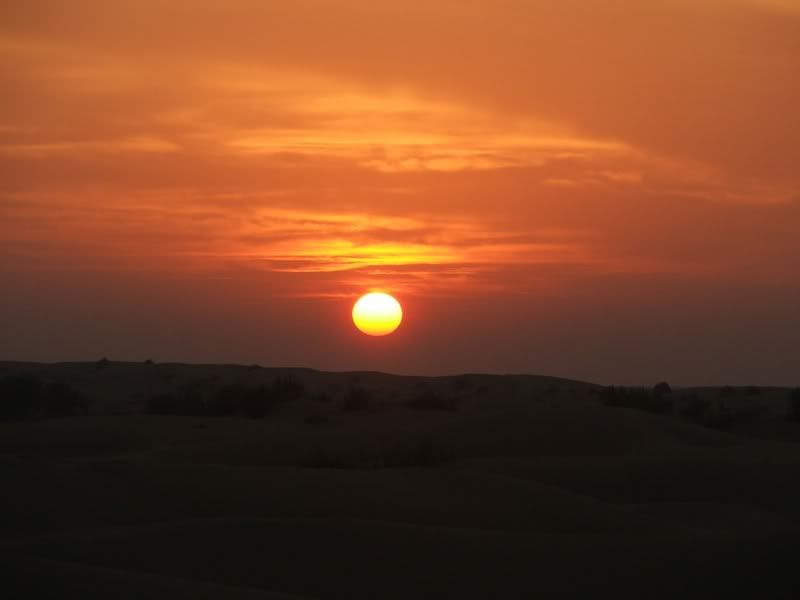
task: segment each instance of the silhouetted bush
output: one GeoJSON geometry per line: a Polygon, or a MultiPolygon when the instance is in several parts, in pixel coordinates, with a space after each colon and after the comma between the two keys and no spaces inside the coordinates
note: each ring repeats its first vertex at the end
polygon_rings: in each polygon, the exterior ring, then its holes
{"type": "Polygon", "coordinates": [[[789,407],[787,418],[791,421],[800,422],[800,388],[797,388],[790,391],[788,395],[789,407]]]}
{"type": "Polygon", "coordinates": [[[88,400],[83,394],[63,381],[54,381],[49,383],[44,387],[43,394],[46,412],[48,416],[57,417],[65,417],[78,416],[86,413],[88,408],[88,400]]]}
{"type": "Polygon", "coordinates": [[[108,358],[104,357],[95,363],[95,368],[98,370],[103,370],[110,366],[110,362],[108,358]]]}
{"type": "Polygon", "coordinates": [[[740,425],[754,421],[760,418],[768,412],[768,407],[763,405],[755,405],[751,404],[741,409],[735,410],[724,403],[720,403],[716,411],[707,410],[705,414],[697,420],[699,423],[710,428],[720,430],[727,430],[740,425]]]}
{"type": "Polygon", "coordinates": [[[0,420],[22,420],[38,416],[42,409],[42,382],[40,378],[31,374],[9,374],[0,379],[0,420]]]}
{"type": "Polygon", "coordinates": [[[60,417],[77,416],[86,412],[88,405],[88,401],[84,395],[63,381],[53,381],[46,383],[39,377],[33,374],[9,374],[0,379],[0,420],[24,420],[48,417],[60,417]]]}
{"type": "Polygon", "coordinates": [[[254,419],[258,419],[262,418],[277,405],[280,401],[270,388],[262,385],[261,386],[253,387],[240,386],[238,393],[239,395],[239,404],[243,413],[247,416],[254,419]]]}
{"type": "Polygon", "coordinates": [[[604,389],[599,393],[599,397],[606,406],[622,407],[640,410],[662,414],[668,414],[672,412],[673,404],[671,393],[657,397],[648,390],[644,388],[628,388],[611,386],[604,389]]]}
{"type": "Polygon", "coordinates": [[[672,390],[669,384],[665,381],[659,383],[655,385],[652,392],[654,397],[655,398],[659,399],[671,394],[672,390]]]}
{"type": "Polygon", "coordinates": [[[454,392],[459,393],[463,391],[469,387],[469,380],[467,376],[462,375],[457,377],[453,378],[451,382],[451,386],[454,392]]]}
{"type": "Polygon", "coordinates": [[[257,386],[248,386],[241,384],[230,384],[219,388],[209,399],[206,407],[208,416],[232,416],[241,415],[253,418],[263,418],[277,403],[276,398],[271,395],[268,387],[263,385],[257,386]]]}
{"type": "Polygon", "coordinates": [[[148,359],[144,361],[144,364],[147,366],[152,366],[154,363],[153,359],[148,359]]]}
{"type": "Polygon", "coordinates": [[[352,387],[344,397],[341,408],[346,412],[353,412],[363,410],[370,406],[372,399],[369,391],[361,387],[352,387]]]}
{"type": "Polygon", "coordinates": [[[205,394],[200,390],[196,388],[187,388],[177,395],[177,414],[184,416],[205,416],[207,413],[207,403],[205,394]]]}
{"type": "Polygon", "coordinates": [[[692,394],[685,399],[685,404],[682,412],[686,416],[695,419],[700,419],[706,415],[710,407],[710,403],[696,394],[692,394]]]}
{"type": "Polygon", "coordinates": [[[737,393],[736,389],[730,386],[725,386],[719,389],[719,393],[720,397],[725,398],[731,398],[735,397],[737,393]]]}
{"type": "Polygon", "coordinates": [[[745,388],[745,394],[748,396],[757,396],[761,394],[761,391],[759,387],[750,385],[745,388]]]}
{"type": "Polygon", "coordinates": [[[157,394],[148,401],[145,410],[149,414],[226,417],[235,416],[246,416],[252,418],[262,418],[279,404],[299,398],[303,392],[303,386],[289,377],[279,377],[269,385],[250,386],[239,383],[226,385],[214,390],[213,385],[202,382],[191,383],[179,390],[157,394]]]}
{"type": "Polygon", "coordinates": [[[274,380],[270,387],[270,393],[275,397],[278,402],[298,400],[304,393],[304,385],[290,376],[282,376],[274,380]]]}
{"type": "Polygon", "coordinates": [[[149,398],[145,406],[145,411],[147,414],[162,415],[174,415],[178,414],[178,401],[174,394],[163,392],[155,395],[149,398]]]}
{"type": "Polygon", "coordinates": [[[458,406],[458,398],[451,396],[446,396],[429,389],[417,395],[406,403],[406,406],[417,409],[426,410],[456,410],[458,406]]]}

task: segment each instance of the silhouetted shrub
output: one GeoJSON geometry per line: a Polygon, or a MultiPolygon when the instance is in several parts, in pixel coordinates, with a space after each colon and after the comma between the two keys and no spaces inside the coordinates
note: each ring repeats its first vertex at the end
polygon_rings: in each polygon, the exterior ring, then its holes
{"type": "Polygon", "coordinates": [[[699,419],[705,416],[709,410],[710,404],[708,401],[700,397],[696,394],[692,394],[686,398],[685,405],[682,412],[686,416],[695,419],[699,419]]]}
{"type": "Polygon", "coordinates": [[[653,390],[653,394],[654,398],[659,399],[671,394],[672,390],[669,384],[665,381],[659,383],[654,386],[653,390]]]}
{"type": "Polygon", "coordinates": [[[209,399],[206,407],[208,416],[228,416],[243,415],[252,418],[263,418],[272,407],[278,402],[270,393],[269,388],[263,385],[257,386],[247,386],[240,384],[231,384],[219,388],[209,399]]]}
{"type": "Polygon", "coordinates": [[[39,416],[42,410],[42,391],[43,385],[40,378],[32,374],[9,374],[0,379],[0,420],[23,420],[39,416]]]}
{"type": "Polygon", "coordinates": [[[43,390],[43,396],[46,414],[53,417],[65,417],[78,416],[86,413],[88,408],[88,400],[83,394],[63,381],[55,381],[47,384],[43,390]]]}
{"type": "Polygon", "coordinates": [[[282,376],[274,380],[270,387],[270,392],[275,398],[279,402],[296,400],[303,396],[304,390],[304,385],[290,376],[282,376]]]}
{"type": "Polygon", "coordinates": [[[800,422],[800,388],[797,388],[790,391],[788,395],[789,407],[787,418],[792,421],[800,422]]]}
{"type": "Polygon", "coordinates": [[[341,408],[346,412],[353,412],[363,410],[369,407],[372,399],[370,393],[365,389],[361,387],[352,387],[344,397],[341,408]]]}
{"type": "Polygon", "coordinates": [[[468,388],[470,382],[467,376],[461,376],[453,378],[451,382],[451,386],[454,392],[458,393],[463,391],[468,388]]]}
{"type": "Polygon", "coordinates": [[[46,383],[39,377],[33,374],[9,374],[0,379],[0,420],[23,420],[50,417],[60,417],[77,416],[85,413],[88,406],[88,402],[84,395],[63,381],[53,381],[46,383]]]}
{"type": "Polygon", "coordinates": [[[110,366],[110,362],[108,358],[104,357],[95,363],[95,368],[98,370],[103,370],[110,366]]]}
{"type": "Polygon", "coordinates": [[[752,386],[747,386],[745,389],[745,394],[748,396],[757,396],[761,394],[761,391],[759,387],[750,385],[752,386]]]}
{"type": "Polygon", "coordinates": [[[157,394],[148,401],[144,411],[150,414],[227,417],[234,416],[246,416],[252,418],[262,418],[279,404],[296,399],[303,394],[303,386],[289,377],[279,377],[269,385],[250,386],[239,383],[230,384],[214,389],[213,383],[199,381],[188,384],[179,390],[157,394]]]}
{"type": "Polygon", "coordinates": [[[161,415],[200,416],[208,415],[206,398],[197,383],[185,386],[180,390],[158,393],[147,400],[144,411],[148,414],[161,415]]]}
{"type": "Polygon", "coordinates": [[[599,393],[599,397],[606,406],[622,407],[663,414],[667,414],[672,412],[673,404],[671,394],[664,395],[657,397],[648,390],[644,388],[627,388],[611,386],[606,388],[599,393]]]}
{"type": "Polygon", "coordinates": [[[255,419],[262,418],[280,401],[272,390],[263,385],[256,387],[249,387],[241,386],[239,392],[239,402],[242,412],[247,416],[255,419]]]}
{"type": "Polygon", "coordinates": [[[154,362],[152,359],[148,359],[144,361],[144,364],[148,366],[151,366],[155,363],[154,362]]]}
{"type": "Polygon", "coordinates": [[[232,416],[237,412],[239,405],[237,390],[236,386],[223,386],[210,394],[206,404],[206,414],[209,416],[221,417],[226,416],[232,416]]]}
{"type": "Polygon", "coordinates": [[[719,393],[720,397],[725,398],[731,398],[735,397],[737,393],[736,389],[730,386],[725,386],[719,389],[719,393]]]}
{"type": "Polygon", "coordinates": [[[458,398],[451,396],[446,396],[438,393],[432,390],[426,390],[416,396],[407,402],[406,406],[417,409],[428,410],[456,410],[458,406],[458,398]]]}
{"type": "Polygon", "coordinates": [[[177,410],[176,414],[184,416],[205,416],[207,413],[207,404],[205,394],[199,389],[190,387],[182,390],[177,396],[177,410]]]}
{"type": "Polygon", "coordinates": [[[174,415],[178,414],[178,403],[174,394],[165,392],[154,395],[148,400],[145,407],[145,412],[148,414],[161,415],[174,415]]]}

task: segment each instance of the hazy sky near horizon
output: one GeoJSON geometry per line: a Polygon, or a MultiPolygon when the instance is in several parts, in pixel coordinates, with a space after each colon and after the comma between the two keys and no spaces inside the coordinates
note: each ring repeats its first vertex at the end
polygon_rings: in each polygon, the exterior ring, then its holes
{"type": "Polygon", "coordinates": [[[800,383],[800,0],[338,0],[58,0],[3,1],[0,14],[0,358],[49,361],[99,358],[237,362],[430,374],[471,371],[543,373],[609,383],[800,383]],[[395,294],[407,315],[397,334],[379,340],[358,334],[350,320],[350,308],[359,294],[376,289],[395,294]]]}

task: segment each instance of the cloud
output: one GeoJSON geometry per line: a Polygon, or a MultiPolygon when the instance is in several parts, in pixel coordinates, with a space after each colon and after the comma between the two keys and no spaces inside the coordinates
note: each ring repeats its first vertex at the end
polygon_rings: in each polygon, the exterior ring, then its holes
{"type": "Polygon", "coordinates": [[[351,159],[368,168],[391,171],[488,169],[535,163],[561,153],[602,154],[624,149],[652,161],[690,164],[714,172],[729,187],[754,188],[786,196],[800,186],[792,154],[800,142],[800,126],[794,108],[800,101],[799,56],[800,21],[788,2],[744,2],[705,0],[698,2],[611,0],[596,3],[508,0],[459,3],[443,0],[412,6],[399,2],[297,0],[260,3],[251,1],[182,3],[178,1],[119,3],[84,1],[22,4],[6,14],[0,32],[9,85],[2,112],[11,120],[41,127],[35,144],[108,143],[107,139],[157,138],[197,155],[226,156],[240,152],[320,154],[351,159]]]}

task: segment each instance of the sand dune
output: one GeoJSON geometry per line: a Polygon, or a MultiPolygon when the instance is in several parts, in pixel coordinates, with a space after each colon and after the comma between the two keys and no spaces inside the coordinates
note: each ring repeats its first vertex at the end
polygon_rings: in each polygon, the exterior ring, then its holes
{"type": "Polygon", "coordinates": [[[234,381],[250,377],[269,383],[285,372],[234,366],[218,367],[128,365],[103,367],[79,365],[25,366],[45,377],[52,371],[71,373],[73,383],[94,394],[92,416],[0,423],[0,531],[1,573],[21,598],[407,598],[584,597],[601,594],[622,598],[793,598],[796,549],[800,540],[800,446],[784,433],[772,440],[763,434],[776,415],[769,413],[758,437],[703,426],[680,416],[602,405],[588,384],[533,377],[401,378],[379,374],[332,374],[294,370],[292,376],[303,382],[304,395],[277,407],[262,418],[142,415],[150,379],[204,382],[213,389],[215,375],[234,381]],[[432,389],[438,394],[461,394],[457,408],[419,411],[406,401],[432,389]],[[340,396],[352,385],[371,388],[371,404],[361,410],[347,411],[340,396]],[[335,397],[323,401],[314,398],[325,389],[335,397]]]}

